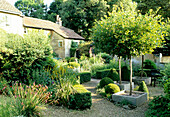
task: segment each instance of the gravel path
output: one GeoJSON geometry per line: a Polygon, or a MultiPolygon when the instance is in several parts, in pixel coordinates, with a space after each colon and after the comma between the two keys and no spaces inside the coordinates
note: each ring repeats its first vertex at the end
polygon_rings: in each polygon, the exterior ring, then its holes
{"type": "Polygon", "coordinates": [[[87,90],[91,91],[92,93],[92,105],[91,109],[81,111],[73,110],[68,109],[64,107],[55,107],[57,106],[51,107],[51,106],[44,110],[44,115],[50,117],[145,117],[145,114],[144,114],[147,109],[148,105],[148,103],[145,104],[133,110],[127,110],[121,107],[115,105],[106,99],[102,98],[100,95],[96,94],[96,90],[95,88],[99,82],[99,80],[93,79],[91,81],[83,84],[87,90]]]}

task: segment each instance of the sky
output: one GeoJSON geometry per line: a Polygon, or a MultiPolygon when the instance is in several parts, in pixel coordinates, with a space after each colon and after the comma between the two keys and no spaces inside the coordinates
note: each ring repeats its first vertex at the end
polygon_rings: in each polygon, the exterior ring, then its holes
{"type": "MultiPolygon", "coordinates": [[[[55,0],[44,0],[44,3],[48,5],[49,6],[51,5],[49,4],[55,0]]],[[[5,0],[7,1],[13,5],[14,5],[17,0],[5,0]]]]}

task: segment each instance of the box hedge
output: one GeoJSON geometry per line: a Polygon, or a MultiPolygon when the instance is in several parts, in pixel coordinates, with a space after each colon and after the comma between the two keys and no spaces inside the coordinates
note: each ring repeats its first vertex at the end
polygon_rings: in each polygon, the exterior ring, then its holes
{"type": "Polygon", "coordinates": [[[119,80],[119,76],[116,69],[107,69],[103,70],[98,70],[96,73],[96,77],[97,79],[101,79],[105,77],[109,77],[110,78],[114,81],[118,81],[119,80]]]}
{"type": "Polygon", "coordinates": [[[91,81],[91,73],[89,72],[81,72],[83,73],[79,73],[80,78],[80,82],[81,84],[85,82],[91,81]]]}
{"type": "Polygon", "coordinates": [[[73,109],[81,109],[81,110],[83,109],[90,108],[92,104],[92,101],[91,92],[86,89],[81,85],[74,85],[74,89],[76,90],[76,93],[69,96],[69,99],[68,108],[73,109]]]}

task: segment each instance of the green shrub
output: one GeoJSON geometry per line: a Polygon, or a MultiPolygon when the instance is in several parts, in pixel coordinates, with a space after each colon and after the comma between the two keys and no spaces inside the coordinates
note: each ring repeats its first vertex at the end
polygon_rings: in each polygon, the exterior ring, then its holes
{"type": "Polygon", "coordinates": [[[102,88],[111,83],[114,83],[112,79],[108,77],[104,77],[106,78],[101,79],[100,84],[100,88],[102,88]]]}
{"type": "Polygon", "coordinates": [[[132,90],[137,91],[139,90],[139,86],[137,86],[132,90]]]}
{"type": "Polygon", "coordinates": [[[154,97],[154,99],[149,103],[149,107],[146,113],[146,117],[169,117],[170,113],[170,102],[169,104],[170,100],[170,99],[167,98],[163,96],[156,96],[158,97],[154,97]]]}
{"type": "Polygon", "coordinates": [[[121,69],[121,75],[122,81],[130,81],[130,71],[127,66],[123,66],[121,69]]]}
{"type": "Polygon", "coordinates": [[[113,94],[121,91],[120,90],[120,89],[118,85],[111,83],[109,84],[105,87],[105,93],[109,94],[113,94]]]}
{"type": "Polygon", "coordinates": [[[104,63],[110,63],[110,60],[112,60],[112,58],[109,54],[103,53],[101,53],[96,56],[101,56],[102,59],[104,59],[104,63]]]}
{"type": "Polygon", "coordinates": [[[74,88],[76,91],[76,93],[69,96],[68,108],[75,109],[83,109],[90,108],[92,104],[92,101],[91,92],[90,92],[81,85],[75,85],[74,88]]]}
{"type": "Polygon", "coordinates": [[[79,44],[79,47],[78,48],[80,56],[83,56],[81,55],[85,54],[85,56],[89,57],[90,55],[89,54],[89,50],[92,43],[93,42],[87,42],[79,44]]]}
{"type": "Polygon", "coordinates": [[[141,75],[144,77],[147,77],[147,73],[144,71],[142,72],[141,70],[138,74],[138,76],[142,76],[141,75]],[[142,74],[143,72],[143,76],[142,74]]]}
{"type": "MultiPolygon", "coordinates": [[[[44,61],[48,60],[45,58],[52,54],[52,51],[51,53],[52,48],[50,45],[49,40],[46,35],[42,34],[45,32],[41,31],[39,32],[34,30],[33,31],[29,31],[27,35],[24,35],[24,37],[14,34],[8,34],[6,33],[4,38],[0,38],[0,42],[2,42],[2,46],[0,46],[0,70],[3,75],[7,80],[11,81],[19,80],[23,82],[28,82],[28,80],[32,71],[32,69],[42,67],[42,65],[46,65],[48,64],[44,61]],[[41,61],[41,64],[39,64],[40,62],[38,61],[41,61]]],[[[48,65],[50,63],[49,61],[48,65]]]]}
{"type": "Polygon", "coordinates": [[[87,82],[91,80],[91,73],[89,72],[81,72],[83,73],[79,73],[80,78],[80,82],[81,84],[85,82],[87,82]]]}
{"type": "Polygon", "coordinates": [[[103,70],[98,70],[96,73],[96,77],[97,79],[101,79],[108,76],[108,75],[110,71],[110,69],[107,69],[103,70]]]}
{"type": "Polygon", "coordinates": [[[66,57],[65,59],[69,64],[70,58],[70,57],[66,57]]]}
{"type": "Polygon", "coordinates": [[[164,86],[164,91],[166,94],[166,96],[169,100],[170,98],[170,78],[168,78],[165,83],[164,86]]]}
{"type": "Polygon", "coordinates": [[[144,81],[143,81],[139,84],[139,88],[138,91],[146,92],[149,99],[149,92],[147,87],[144,81]]]}
{"type": "Polygon", "coordinates": [[[71,57],[70,60],[70,62],[75,62],[77,58],[75,57],[71,57]]]}
{"type": "Polygon", "coordinates": [[[70,57],[74,57],[75,53],[77,48],[70,48],[70,57]]]}
{"type": "Polygon", "coordinates": [[[81,65],[79,63],[75,62],[70,62],[69,61],[68,66],[75,68],[77,68],[81,65]]]}
{"type": "Polygon", "coordinates": [[[155,63],[151,60],[148,59],[144,61],[144,68],[147,69],[156,69],[157,68],[155,63]]]}
{"type": "Polygon", "coordinates": [[[108,72],[108,77],[112,79],[114,81],[119,81],[119,75],[117,71],[115,70],[117,69],[111,69],[109,73],[108,72]]]}
{"type": "Polygon", "coordinates": [[[169,63],[165,65],[164,73],[165,73],[168,78],[170,78],[170,63],[169,63]]]}

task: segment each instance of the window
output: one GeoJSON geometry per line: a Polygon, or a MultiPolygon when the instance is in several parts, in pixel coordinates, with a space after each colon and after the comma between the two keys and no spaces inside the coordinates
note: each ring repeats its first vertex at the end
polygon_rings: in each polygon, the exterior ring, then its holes
{"type": "Polygon", "coordinates": [[[27,33],[27,28],[24,28],[24,33],[27,33]]]}
{"type": "Polygon", "coordinates": [[[63,42],[64,41],[60,40],[58,42],[58,47],[62,47],[63,46],[63,42]]]}
{"type": "Polygon", "coordinates": [[[6,26],[10,26],[10,24],[9,17],[7,16],[5,16],[6,26]]]}

